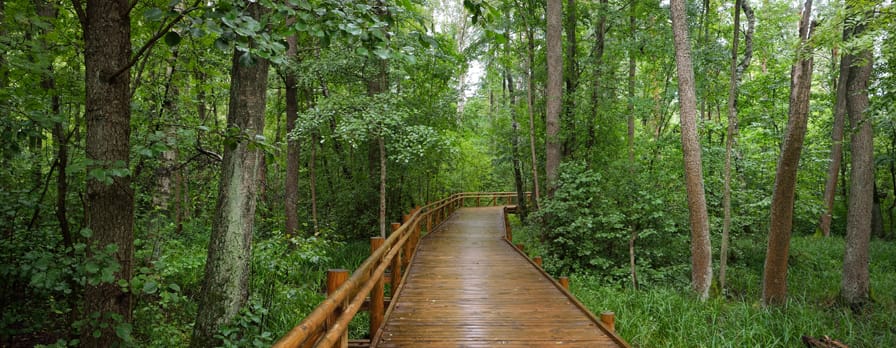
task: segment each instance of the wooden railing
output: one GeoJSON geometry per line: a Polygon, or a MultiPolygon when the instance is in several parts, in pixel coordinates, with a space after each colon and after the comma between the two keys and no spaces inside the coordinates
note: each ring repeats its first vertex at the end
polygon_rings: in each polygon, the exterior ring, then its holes
{"type": "MultiPolygon", "coordinates": [[[[392,223],[392,232],[387,238],[371,237],[371,254],[349,277],[347,270],[329,270],[327,277],[327,298],[321,303],[303,320],[279,340],[273,347],[345,347],[349,345],[347,328],[350,322],[360,310],[365,309],[370,312],[370,337],[374,337],[382,325],[386,300],[384,290],[387,279],[391,285],[391,293],[395,293],[403,281],[403,275],[406,271],[415,252],[422,234],[436,230],[457,209],[466,205],[480,206],[513,205],[517,204],[517,192],[469,192],[455,194],[443,199],[414,209],[408,214],[403,216],[403,223],[392,223]],[[390,274],[386,274],[387,269],[391,270],[390,274]]],[[[531,193],[525,193],[525,199],[531,200],[531,193]]],[[[357,342],[363,345],[368,342],[357,342]]]]}

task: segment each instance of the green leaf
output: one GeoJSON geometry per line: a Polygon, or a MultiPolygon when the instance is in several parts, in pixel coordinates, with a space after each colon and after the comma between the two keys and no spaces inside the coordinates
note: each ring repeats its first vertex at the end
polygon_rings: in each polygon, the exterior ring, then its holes
{"type": "Polygon", "coordinates": [[[130,341],[131,339],[132,326],[127,323],[119,323],[115,325],[114,329],[117,337],[125,341],[130,341]]]}
{"type": "Polygon", "coordinates": [[[247,51],[248,52],[243,52],[243,53],[239,58],[239,63],[244,66],[252,66],[254,63],[254,61],[251,54],[247,51]]]}
{"type": "Polygon", "coordinates": [[[181,36],[177,32],[171,31],[165,35],[164,39],[166,44],[170,46],[174,46],[178,45],[181,41],[182,40],[181,36]]]}
{"type": "Polygon", "coordinates": [[[381,59],[385,60],[390,58],[391,54],[389,50],[384,48],[378,48],[374,50],[375,55],[379,57],[381,59]]]}
{"type": "Polygon", "coordinates": [[[143,286],[143,293],[147,294],[151,294],[155,293],[158,289],[158,284],[154,281],[147,281],[143,286]]]}
{"type": "Polygon", "coordinates": [[[82,230],[81,228],[80,235],[83,237],[87,239],[91,238],[93,234],[91,229],[87,228],[83,228],[82,230]]]}
{"type": "Polygon", "coordinates": [[[164,16],[164,12],[161,9],[153,7],[154,8],[147,9],[144,13],[144,17],[149,20],[152,21],[158,21],[162,20],[164,16]]]}
{"type": "Polygon", "coordinates": [[[173,283],[169,285],[169,289],[175,292],[181,292],[181,288],[177,284],[173,283]]]}
{"type": "Polygon", "coordinates": [[[230,45],[228,41],[225,39],[220,37],[216,39],[214,43],[215,47],[223,51],[226,51],[230,49],[230,45]]]}

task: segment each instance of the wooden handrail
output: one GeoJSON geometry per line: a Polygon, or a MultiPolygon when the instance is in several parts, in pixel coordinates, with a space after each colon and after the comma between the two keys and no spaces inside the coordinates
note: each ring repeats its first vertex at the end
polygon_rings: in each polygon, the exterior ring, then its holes
{"type": "MultiPolygon", "coordinates": [[[[408,262],[416,251],[419,240],[418,234],[423,226],[427,227],[427,234],[437,229],[456,209],[465,206],[467,199],[475,198],[478,206],[482,198],[490,198],[489,203],[497,204],[499,198],[504,198],[506,204],[511,204],[517,196],[517,192],[465,192],[455,194],[413,210],[403,218],[404,222],[393,231],[350,276],[344,283],[324,300],[304,319],[275,343],[273,347],[330,347],[337,344],[341,346],[350,321],[362,307],[367,297],[373,290],[382,291],[382,287],[376,286],[382,279],[388,267],[392,267],[392,292],[400,285],[402,268],[410,265],[401,263],[401,252],[405,253],[404,257],[408,262]],[[328,319],[331,324],[327,325],[328,319]]],[[[531,194],[526,192],[526,199],[531,200],[531,194]]]]}

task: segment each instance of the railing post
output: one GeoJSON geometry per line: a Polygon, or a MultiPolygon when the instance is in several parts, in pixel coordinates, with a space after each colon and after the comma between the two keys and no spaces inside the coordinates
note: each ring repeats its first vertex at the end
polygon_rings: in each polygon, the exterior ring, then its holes
{"type": "MultiPolygon", "coordinates": [[[[402,275],[402,253],[398,251],[395,255],[392,261],[391,289],[391,293],[394,297],[394,295],[400,283],[402,275]]],[[[399,229],[401,225],[400,223],[392,223],[391,226],[393,234],[399,229]]],[[[400,240],[400,236],[398,239],[400,240]]]]}
{"type": "Polygon", "coordinates": [[[505,237],[508,241],[512,242],[513,241],[511,224],[510,226],[507,210],[505,207],[504,212],[505,233],[505,237]]]}
{"type": "MultiPolygon", "coordinates": [[[[382,275],[375,280],[375,285],[371,291],[369,308],[370,318],[369,328],[370,336],[374,337],[382,324],[384,315],[384,280],[382,275]]],[[[371,245],[371,254],[380,248],[384,243],[384,238],[380,237],[371,237],[370,241],[371,245]]]]}
{"type": "Polygon", "coordinates": [[[427,221],[426,228],[427,234],[431,233],[432,231],[432,217],[433,213],[431,211],[428,215],[427,213],[427,221]]]}
{"type": "Polygon", "coordinates": [[[569,290],[569,284],[570,286],[569,278],[565,276],[558,278],[558,281],[563,288],[567,290],[569,290]]]}
{"type": "Polygon", "coordinates": [[[518,243],[517,245],[516,243],[516,247],[525,254],[525,248],[524,244],[520,243],[518,243]]]}
{"type": "Polygon", "coordinates": [[[610,331],[611,332],[615,332],[615,316],[614,312],[610,311],[605,311],[600,314],[600,319],[610,331]]]}
{"type": "MultiPolygon", "coordinates": [[[[330,296],[349,278],[349,272],[344,269],[330,269],[327,273],[327,295],[330,296]]],[[[333,312],[331,316],[327,318],[327,329],[332,328],[338,318],[341,314],[345,304],[342,304],[337,310],[333,312]]],[[[337,347],[346,348],[348,345],[348,331],[346,330],[337,347]]]]}
{"type": "Polygon", "coordinates": [[[542,268],[543,260],[541,256],[537,256],[533,258],[533,262],[540,268],[542,268]]]}
{"type": "Polygon", "coordinates": [[[476,205],[478,208],[481,204],[481,196],[477,195],[476,198],[476,205]]]}

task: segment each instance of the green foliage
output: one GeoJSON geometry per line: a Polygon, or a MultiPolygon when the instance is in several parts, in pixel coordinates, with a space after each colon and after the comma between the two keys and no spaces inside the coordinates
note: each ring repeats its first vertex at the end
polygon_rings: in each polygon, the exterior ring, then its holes
{"type": "Polygon", "coordinates": [[[662,179],[655,175],[653,184],[648,184],[649,176],[632,177],[638,181],[620,185],[621,177],[630,174],[624,167],[606,167],[602,174],[580,163],[565,163],[561,169],[557,190],[553,198],[542,201],[541,210],[532,214],[530,221],[538,223],[537,233],[544,242],[547,259],[558,261],[548,264],[547,269],[558,274],[583,273],[599,275],[609,282],[624,283],[628,278],[628,244],[634,229],[638,234],[636,241],[638,264],[642,271],[641,282],[645,284],[686,284],[687,278],[683,272],[688,261],[680,255],[686,255],[688,237],[687,226],[676,222],[684,220],[687,211],[673,207],[684,207],[683,192],[665,191],[648,191],[647,186],[661,187],[662,179]],[[665,192],[667,196],[657,195],[657,192],[665,192]]]}
{"type": "MultiPolygon", "coordinates": [[[[853,314],[850,309],[836,303],[844,242],[839,238],[798,237],[793,240],[789,279],[790,298],[786,306],[779,308],[765,308],[758,304],[759,283],[762,258],[742,259],[734,256],[730,278],[732,291],[731,298],[715,297],[701,303],[687,293],[685,289],[665,285],[637,291],[608,284],[598,277],[583,275],[571,277],[572,292],[594,312],[613,310],[617,316],[616,328],[622,336],[635,346],[664,347],[678,347],[698,344],[713,347],[770,346],[798,346],[802,335],[818,336],[826,335],[839,340],[852,347],[879,347],[896,345],[896,337],[891,329],[894,306],[892,271],[895,249],[890,243],[876,243],[872,249],[872,286],[876,302],[860,314],[853,314]]],[[[763,246],[754,239],[737,244],[733,249],[751,256],[763,246]]]]}

